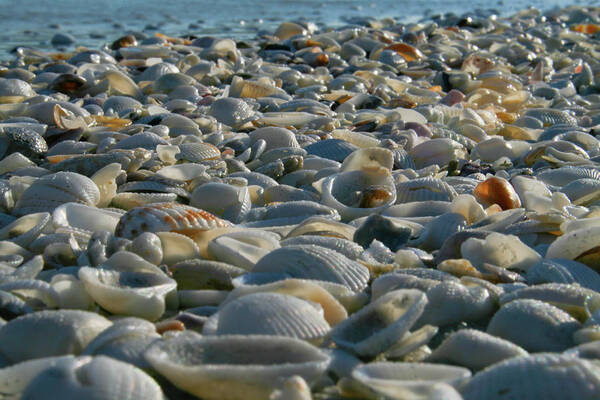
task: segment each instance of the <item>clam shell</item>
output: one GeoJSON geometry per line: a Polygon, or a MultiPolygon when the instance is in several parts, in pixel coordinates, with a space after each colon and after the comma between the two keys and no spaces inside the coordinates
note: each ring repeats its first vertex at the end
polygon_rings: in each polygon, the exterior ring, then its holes
{"type": "Polygon", "coordinates": [[[268,335],[292,337],[304,340],[315,340],[323,337],[329,332],[330,326],[324,318],[322,309],[318,308],[306,301],[290,295],[277,293],[261,292],[245,295],[229,302],[210,318],[215,320],[214,328],[208,322],[204,325],[203,334],[230,335],[268,335]]]}
{"type": "Polygon", "coordinates": [[[354,314],[334,328],[331,333],[332,340],[338,345],[358,355],[366,357],[373,357],[385,351],[401,338],[419,318],[425,307],[427,299],[421,291],[407,289],[389,292],[354,314]]]}
{"type": "Polygon", "coordinates": [[[70,202],[57,207],[52,214],[52,221],[55,227],[68,227],[91,232],[100,231],[106,231],[113,232],[122,215],[121,213],[89,206],[77,203],[70,202]]]}
{"type": "Polygon", "coordinates": [[[153,344],[146,353],[146,357],[154,369],[171,381],[174,385],[191,394],[210,400],[256,400],[268,398],[272,390],[281,384],[281,381],[297,374],[310,384],[320,377],[329,362],[329,357],[320,350],[300,340],[292,338],[254,335],[206,337],[191,333],[183,333],[173,338],[153,344]]]}
{"type": "Polygon", "coordinates": [[[284,277],[311,279],[341,284],[354,291],[360,291],[366,287],[369,277],[369,272],[367,268],[360,264],[347,258],[341,254],[319,246],[296,245],[281,248],[272,251],[257,262],[252,271],[253,274],[263,273],[276,275],[284,277]]]}
{"type": "Polygon", "coordinates": [[[259,260],[273,250],[279,248],[279,238],[277,234],[255,230],[243,230],[222,235],[212,240],[208,244],[209,252],[219,261],[226,262],[249,271],[251,271],[259,260]]]}
{"type": "Polygon", "coordinates": [[[447,183],[437,178],[429,178],[419,178],[400,183],[396,185],[396,203],[409,203],[409,202],[434,200],[437,201],[451,201],[458,196],[457,192],[447,183]]]}
{"type": "Polygon", "coordinates": [[[220,219],[212,214],[197,208],[180,204],[164,203],[154,203],[144,206],[135,208],[129,211],[120,218],[115,230],[115,235],[130,238],[134,238],[138,235],[144,232],[158,232],[193,233],[193,231],[199,231],[231,226],[228,222],[220,219]]]}
{"type": "Polygon", "coordinates": [[[41,212],[39,213],[29,214],[21,217],[0,229],[0,240],[9,240],[18,245],[26,247],[32,243],[44,230],[50,222],[50,214],[46,212],[41,212]]]}

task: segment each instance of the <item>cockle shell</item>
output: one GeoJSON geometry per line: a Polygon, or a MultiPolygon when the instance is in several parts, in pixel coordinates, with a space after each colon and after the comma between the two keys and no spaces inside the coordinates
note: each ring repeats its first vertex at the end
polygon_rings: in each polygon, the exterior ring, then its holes
{"type": "Polygon", "coordinates": [[[194,207],[188,206],[182,204],[164,203],[155,203],[144,206],[135,208],[129,211],[120,218],[115,230],[115,235],[130,238],[134,238],[138,235],[144,232],[161,232],[168,231],[185,234],[191,234],[195,231],[209,230],[215,228],[219,228],[231,226],[229,222],[220,219],[212,214],[194,207]]]}
{"type": "Polygon", "coordinates": [[[324,352],[298,339],[283,337],[252,335],[231,335],[212,337],[204,337],[191,332],[184,332],[172,338],[154,343],[146,353],[146,357],[154,369],[171,381],[176,386],[190,393],[208,400],[261,400],[267,398],[273,389],[280,385],[283,380],[297,374],[310,384],[320,377],[327,367],[330,358],[324,352]]]}

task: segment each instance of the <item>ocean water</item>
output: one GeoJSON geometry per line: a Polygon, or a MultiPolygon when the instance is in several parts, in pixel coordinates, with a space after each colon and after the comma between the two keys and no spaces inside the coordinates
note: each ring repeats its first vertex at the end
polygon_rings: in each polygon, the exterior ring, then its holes
{"type": "MultiPolygon", "coordinates": [[[[51,49],[50,40],[56,32],[66,32],[75,36],[79,45],[97,48],[129,31],[140,31],[150,35],[158,32],[169,35],[193,34],[198,35],[232,36],[238,38],[252,38],[260,30],[273,31],[281,21],[303,19],[314,22],[321,26],[340,26],[357,17],[391,17],[404,22],[413,22],[429,16],[451,12],[459,15],[478,9],[490,10],[499,15],[506,15],[530,6],[544,10],[580,3],[572,0],[470,0],[412,0],[408,1],[390,0],[372,1],[354,0],[203,0],[44,0],[0,0],[0,60],[11,59],[10,53],[17,45],[45,49],[51,49]]],[[[597,5],[600,0],[594,0],[584,4],[597,5]]]]}

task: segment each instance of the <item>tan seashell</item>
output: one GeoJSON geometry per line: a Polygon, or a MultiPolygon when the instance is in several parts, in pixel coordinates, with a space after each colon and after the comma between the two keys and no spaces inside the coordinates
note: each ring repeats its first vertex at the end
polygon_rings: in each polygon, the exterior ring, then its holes
{"type": "Polygon", "coordinates": [[[487,205],[497,204],[504,210],[522,207],[521,206],[521,202],[518,195],[515,190],[509,182],[503,178],[495,177],[491,177],[475,186],[473,193],[477,200],[487,205]]]}

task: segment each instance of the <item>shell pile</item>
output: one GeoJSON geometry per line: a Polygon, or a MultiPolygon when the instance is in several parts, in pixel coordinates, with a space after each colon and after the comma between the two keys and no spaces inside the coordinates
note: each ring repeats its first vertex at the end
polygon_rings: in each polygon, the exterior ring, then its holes
{"type": "Polygon", "coordinates": [[[574,7],[544,13],[532,8],[507,18],[449,15],[418,23],[368,19],[333,30],[303,22],[283,22],[274,33],[262,33],[253,40],[128,35],[103,48],[54,53],[18,48],[14,60],[0,64],[0,393],[8,398],[201,399],[598,399],[600,383],[600,8],[574,7]]]}

